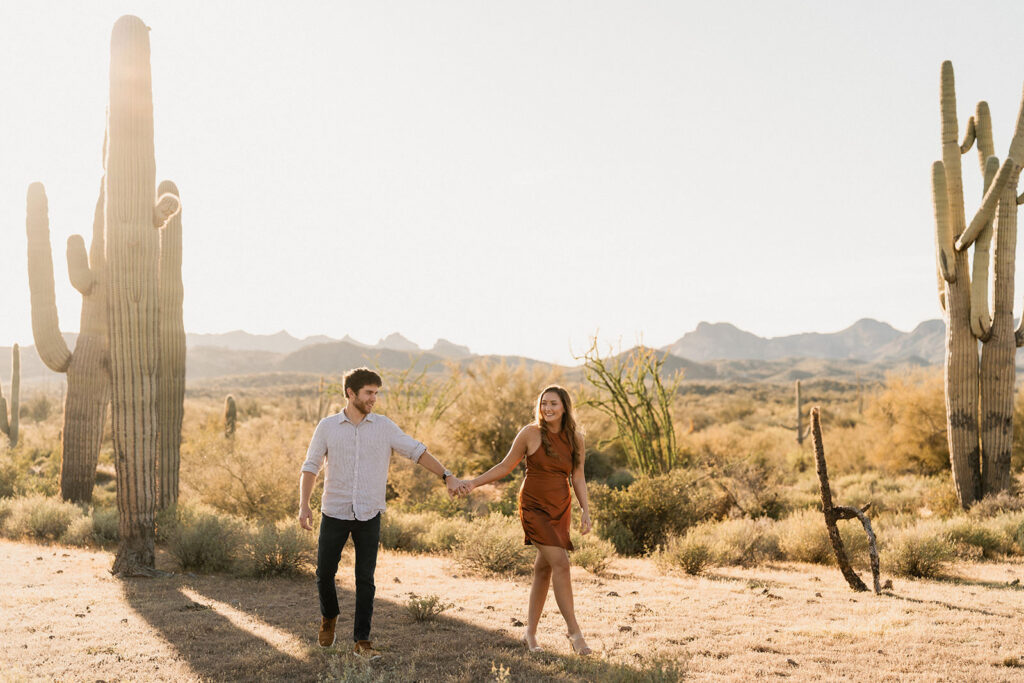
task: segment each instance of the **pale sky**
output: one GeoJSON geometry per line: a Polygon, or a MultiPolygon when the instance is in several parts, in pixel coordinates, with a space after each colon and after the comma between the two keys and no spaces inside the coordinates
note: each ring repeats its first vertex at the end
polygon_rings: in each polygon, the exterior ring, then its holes
{"type": "MultiPolygon", "coordinates": [[[[978,98],[990,101],[998,154],[1005,155],[1024,82],[1021,42],[1024,2],[716,2],[521,2],[53,2],[4,0],[0,7],[0,254],[0,344],[32,344],[24,227],[26,186],[40,180],[48,191],[61,329],[77,331],[80,299],[66,278],[65,242],[70,233],[89,234],[100,175],[111,27],[120,14],[138,14],[151,28],[158,179],[174,179],[183,199],[185,322],[188,331],[349,335],[370,343],[396,330],[426,348],[440,336],[482,353],[517,354],[566,364],[595,331],[606,342],[669,344],[702,321],[729,322],[762,336],[837,331],[866,316],[906,329],[940,315],[935,289],[930,163],[940,157],[938,87],[940,62],[954,60],[962,129],[978,98]]],[[[977,208],[980,179],[974,150],[964,162],[968,215],[977,208]]]]}

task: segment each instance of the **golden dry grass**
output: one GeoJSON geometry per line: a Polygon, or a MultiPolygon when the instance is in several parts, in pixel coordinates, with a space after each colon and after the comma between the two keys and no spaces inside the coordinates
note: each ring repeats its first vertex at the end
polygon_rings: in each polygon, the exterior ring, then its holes
{"type": "Polygon", "coordinates": [[[345,556],[339,578],[342,607],[338,648],[316,647],[317,605],[313,578],[260,580],[176,574],[167,578],[118,580],[107,573],[113,558],[108,552],[0,541],[0,659],[5,667],[0,679],[21,680],[412,680],[467,681],[492,680],[507,671],[507,680],[675,680],[678,675],[656,675],[658,662],[676,662],[679,674],[694,680],[742,680],[783,677],[795,680],[1024,680],[1024,643],[1020,636],[1024,606],[1023,563],[976,563],[955,567],[960,578],[935,581],[896,580],[895,589],[882,596],[851,593],[836,570],[814,565],[784,565],[770,568],[714,570],[710,576],[665,575],[648,559],[616,559],[610,575],[601,579],[574,567],[578,617],[598,655],[584,660],[570,655],[552,598],[541,624],[539,640],[549,653],[530,657],[517,643],[528,587],[526,579],[507,580],[467,576],[446,557],[381,552],[373,637],[386,656],[372,667],[353,659],[345,649],[352,608],[351,556],[345,556]],[[458,605],[434,621],[417,624],[405,609],[410,594],[437,595],[458,605]]]}

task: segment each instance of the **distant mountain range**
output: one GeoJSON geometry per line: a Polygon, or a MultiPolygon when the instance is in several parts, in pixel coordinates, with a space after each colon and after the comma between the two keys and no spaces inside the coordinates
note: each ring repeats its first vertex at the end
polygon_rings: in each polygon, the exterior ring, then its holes
{"type": "Polygon", "coordinates": [[[809,333],[769,338],[764,338],[742,330],[728,323],[700,323],[697,328],[663,349],[676,356],[699,362],[715,360],[748,360],[771,361],[785,359],[808,358],[863,361],[870,363],[888,363],[904,361],[921,364],[934,364],[943,362],[945,326],[943,320],[930,320],[922,323],[909,333],[900,332],[888,324],[870,319],[862,319],[842,331],[831,333],[809,333]]]}
{"type": "MultiPolygon", "coordinates": [[[[836,379],[881,378],[886,371],[899,367],[941,364],[944,352],[944,323],[940,319],[923,322],[908,334],[873,319],[863,319],[836,333],[809,333],[769,338],[761,337],[726,323],[702,323],[675,342],[659,350],[666,354],[666,370],[682,369],[687,380],[765,381],[773,382],[815,377],[836,379]]],[[[417,367],[440,367],[446,362],[469,363],[481,358],[532,363],[540,362],[518,357],[478,356],[465,347],[440,338],[431,349],[423,349],[396,332],[371,345],[346,336],[340,340],[321,335],[299,339],[283,331],[268,336],[239,331],[218,334],[187,334],[187,371],[190,382],[222,377],[276,373],[291,378],[306,375],[336,375],[348,368],[363,365],[402,370],[415,363],[417,367]]],[[[31,346],[22,349],[22,378],[27,381],[62,382],[63,377],[46,369],[31,346]]],[[[0,348],[0,378],[8,383],[10,372],[10,348],[0,348]]],[[[75,334],[65,334],[69,347],[74,348],[75,334]]]]}

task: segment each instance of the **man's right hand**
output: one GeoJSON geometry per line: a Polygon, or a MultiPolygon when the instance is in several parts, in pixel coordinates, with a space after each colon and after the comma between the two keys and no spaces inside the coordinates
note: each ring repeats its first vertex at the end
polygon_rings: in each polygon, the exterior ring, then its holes
{"type": "Polygon", "coordinates": [[[300,510],[298,518],[299,523],[302,528],[308,530],[312,530],[312,514],[311,509],[307,506],[303,506],[300,510]]]}

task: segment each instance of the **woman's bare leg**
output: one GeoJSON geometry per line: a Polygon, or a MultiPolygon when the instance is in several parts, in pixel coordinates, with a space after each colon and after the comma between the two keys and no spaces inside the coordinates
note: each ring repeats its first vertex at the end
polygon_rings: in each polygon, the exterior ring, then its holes
{"type": "Polygon", "coordinates": [[[552,569],[538,547],[538,553],[535,561],[533,579],[529,601],[528,612],[528,619],[525,634],[528,647],[532,649],[536,647],[536,634],[540,619],[550,586],[552,574],[552,569]]]}
{"type": "Polygon", "coordinates": [[[570,565],[567,551],[562,547],[537,545],[539,553],[551,567],[551,581],[555,595],[556,602],[566,624],[570,635],[579,633],[580,629],[575,617],[574,606],[570,575],[570,565]]]}

